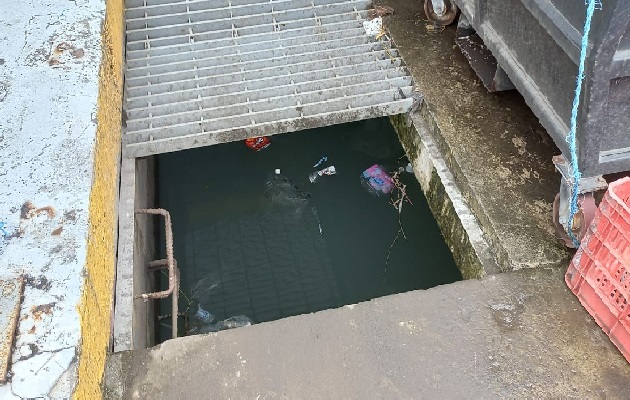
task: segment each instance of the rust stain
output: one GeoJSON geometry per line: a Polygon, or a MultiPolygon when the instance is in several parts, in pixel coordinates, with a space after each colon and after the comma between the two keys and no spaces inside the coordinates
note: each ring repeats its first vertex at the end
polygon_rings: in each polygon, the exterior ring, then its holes
{"type": "Polygon", "coordinates": [[[52,231],[52,235],[55,236],[56,236],[60,235],[63,229],[63,226],[61,226],[52,231]]]}
{"type": "Polygon", "coordinates": [[[56,214],[56,212],[54,208],[50,206],[44,206],[46,207],[42,207],[35,210],[34,215],[38,215],[43,212],[46,212],[49,218],[54,218],[56,214]]]}
{"type": "Polygon", "coordinates": [[[51,303],[45,304],[31,307],[30,311],[33,316],[33,319],[37,321],[41,321],[42,319],[43,314],[49,315],[52,314],[52,310],[55,306],[57,302],[53,302],[51,303]]]}
{"type": "Polygon", "coordinates": [[[21,206],[20,217],[22,219],[29,219],[31,216],[31,212],[36,208],[31,201],[27,201],[21,206]]]}
{"type": "Polygon", "coordinates": [[[56,214],[55,210],[52,206],[48,206],[37,208],[31,201],[27,201],[21,206],[20,217],[21,219],[26,220],[45,212],[49,218],[54,218],[56,214]]]}
{"type": "Polygon", "coordinates": [[[63,42],[55,46],[49,59],[48,60],[48,64],[51,66],[62,64],[58,57],[62,57],[64,53],[68,53],[76,59],[81,58],[85,55],[85,50],[82,48],[77,48],[72,44],[67,42],[63,42]]]}

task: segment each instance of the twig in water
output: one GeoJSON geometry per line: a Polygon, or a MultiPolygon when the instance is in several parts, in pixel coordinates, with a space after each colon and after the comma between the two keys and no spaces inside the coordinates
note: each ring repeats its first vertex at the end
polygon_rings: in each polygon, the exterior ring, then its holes
{"type": "Polygon", "coordinates": [[[399,180],[399,172],[397,172],[392,175],[392,180],[395,187],[396,199],[394,196],[394,191],[392,191],[392,196],[390,199],[390,204],[396,208],[398,212],[399,229],[387,252],[386,261],[383,277],[383,284],[385,283],[386,275],[391,253],[392,250],[396,242],[401,235],[405,239],[407,239],[402,223],[401,218],[403,204],[407,201],[410,205],[414,205],[406,194],[406,186],[399,180]]]}
{"type": "Polygon", "coordinates": [[[401,221],[400,216],[400,212],[399,214],[399,229],[387,252],[386,261],[385,267],[383,275],[383,284],[385,283],[386,275],[390,257],[391,253],[392,250],[396,242],[402,233],[403,238],[406,239],[406,237],[401,221]]]}

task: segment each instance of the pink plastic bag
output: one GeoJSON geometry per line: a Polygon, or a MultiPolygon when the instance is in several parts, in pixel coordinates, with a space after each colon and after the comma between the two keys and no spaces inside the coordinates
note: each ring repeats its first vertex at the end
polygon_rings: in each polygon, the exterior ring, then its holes
{"type": "Polygon", "coordinates": [[[379,165],[375,164],[369,168],[364,171],[361,176],[363,181],[378,195],[390,193],[394,187],[394,183],[389,174],[379,165]]]}

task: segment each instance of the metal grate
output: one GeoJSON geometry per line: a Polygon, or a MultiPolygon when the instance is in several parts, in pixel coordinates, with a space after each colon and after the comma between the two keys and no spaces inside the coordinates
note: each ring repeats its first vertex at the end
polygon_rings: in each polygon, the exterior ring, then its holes
{"type": "Polygon", "coordinates": [[[397,52],[386,39],[379,41],[365,34],[362,23],[367,17],[368,0],[337,1],[333,0],[203,0],[195,1],[151,0],[127,0],[127,61],[125,102],[126,120],[126,154],[132,158],[243,139],[248,137],[288,132],[407,112],[413,103],[411,81],[397,52]]]}

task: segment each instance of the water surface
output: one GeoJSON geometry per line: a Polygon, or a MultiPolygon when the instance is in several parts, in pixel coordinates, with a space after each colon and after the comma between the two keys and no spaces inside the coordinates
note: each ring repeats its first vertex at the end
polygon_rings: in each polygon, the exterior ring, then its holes
{"type": "MultiPolygon", "coordinates": [[[[158,155],[158,203],[172,214],[174,237],[174,253],[181,271],[180,311],[189,307],[191,327],[195,325],[193,315],[199,304],[214,315],[217,321],[243,314],[257,323],[358,302],[381,296],[453,282],[462,279],[413,174],[403,173],[401,179],[413,204],[404,204],[400,218],[407,239],[400,237],[391,248],[399,228],[399,213],[389,202],[389,197],[376,197],[361,184],[360,175],[363,170],[377,163],[393,170],[407,163],[403,150],[389,121],[383,118],[275,136],[268,148],[256,153],[240,142],[158,155]],[[307,176],[314,171],[313,165],[323,156],[329,158],[320,168],[335,165],[338,175],[320,177],[313,185],[307,176]],[[276,169],[282,174],[274,179],[276,169]],[[391,246],[389,262],[385,261],[391,246]]],[[[161,329],[159,335],[163,341],[168,338],[168,329],[161,329]]],[[[169,306],[163,302],[163,312],[168,314],[169,306]]]]}

